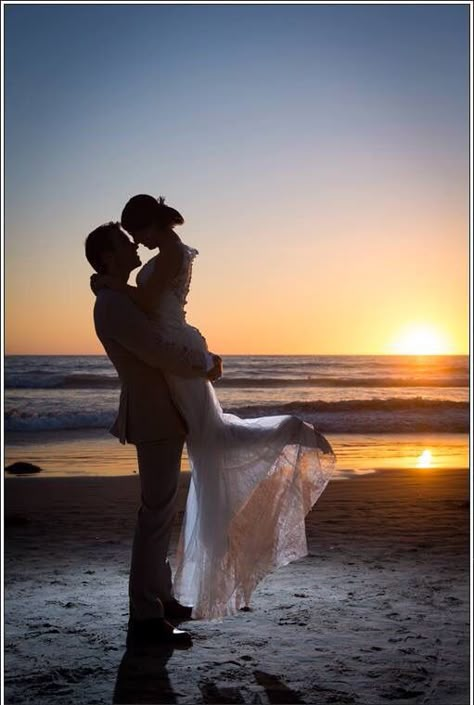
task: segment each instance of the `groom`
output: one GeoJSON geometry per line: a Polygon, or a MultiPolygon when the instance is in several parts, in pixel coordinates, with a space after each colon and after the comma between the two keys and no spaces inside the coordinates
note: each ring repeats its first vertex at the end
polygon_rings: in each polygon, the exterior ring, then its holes
{"type": "MultiPolygon", "coordinates": [[[[96,332],[121,381],[121,392],[118,416],[110,432],[123,442],[136,445],[141,487],[141,501],[133,544],[129,585],[130,615],[127,644],[134,642],[189,644],[191,640],[188,632],[174,628],[166,619],[186,620],[191,617],[191,608],[180,605],[173,597],[171,573],[167,555],[174,520],[182,451],[187,430],[185,422],[174,404],[161,370],[185,377],[199,376],[214,380],[221,375],[221,359],[213,355],[214,365],[209,371],[205,356],[162,341],[150,326],[146,316],[124,292],[103,288],[98,291],[94,309],[94,319],[96,332]]],[[[85,245],[86,257],[96,273],[111,275],[126,284],[132,270],[141,265],[136,246],[117,223],[108,223],[97,228],[88,235],[85,245]]]]}

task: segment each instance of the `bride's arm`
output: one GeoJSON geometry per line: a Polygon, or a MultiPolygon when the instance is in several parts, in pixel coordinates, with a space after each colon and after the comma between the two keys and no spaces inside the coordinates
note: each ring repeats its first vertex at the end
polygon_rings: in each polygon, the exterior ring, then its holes
{"type": "Polygon", "coordinates": [[[180,270],[183,260],[183,249],[180,247],[174,247],[166,251],[160,253],[156,258],[153,264],[152,272],[145,282],[136,288],[129,287],[138,293],[138,300],[134,301],[149,311],[156,307],[159,298],[170,283],[176,276],[180,270]]]}

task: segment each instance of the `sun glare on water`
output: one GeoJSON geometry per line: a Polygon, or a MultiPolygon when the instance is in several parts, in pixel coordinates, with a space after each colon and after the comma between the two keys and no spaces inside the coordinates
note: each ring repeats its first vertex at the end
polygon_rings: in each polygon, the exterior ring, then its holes
{"type": "Polygon", "coordinates": [[[419,355],[424,355],[449,354],[449,346],[444,338],[435,328],[427,326],[414,326],[403,331],[392,346],[392,352],[396,354],[419,355]]]}

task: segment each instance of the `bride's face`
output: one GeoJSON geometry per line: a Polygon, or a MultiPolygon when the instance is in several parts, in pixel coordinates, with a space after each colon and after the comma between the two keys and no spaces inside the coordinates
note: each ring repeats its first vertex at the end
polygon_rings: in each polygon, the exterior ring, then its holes
{"type": "Polygon", "coordinates": [[[133,231],[131,234],[135,243],[143,245],[149,249],[154,249],[163,245],[170,236],[172,229],[168,227],[164,227],[153,224],[142,229],[133,231]]]}
{"type": "Polygon", "coordinates": [[[155,249],[159,244],[158,240],[159,240],[156,226],[153,224],[142,229],[133,231],[131,234],[135,243],[143,245],[149,249],[155,249]]]}

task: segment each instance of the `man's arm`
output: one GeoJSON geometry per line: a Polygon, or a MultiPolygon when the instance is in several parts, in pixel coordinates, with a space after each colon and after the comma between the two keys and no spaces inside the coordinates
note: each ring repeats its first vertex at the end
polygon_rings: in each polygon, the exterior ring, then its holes
{"type": "Polygon", "coordinates": [[[161,369],[183,377],[207,377],[206,369],[207,365],[206,357],[204,353],[193,351],[176,344],[164,342],[157,333],[153,332],[150,322],[142,311],[130,300],[126,294],[105,289],[99,296],[106,297],[104,310],[97,313],[101,329],[106,336],[113,339],[141,360],[152,367],[161,369]]]}

